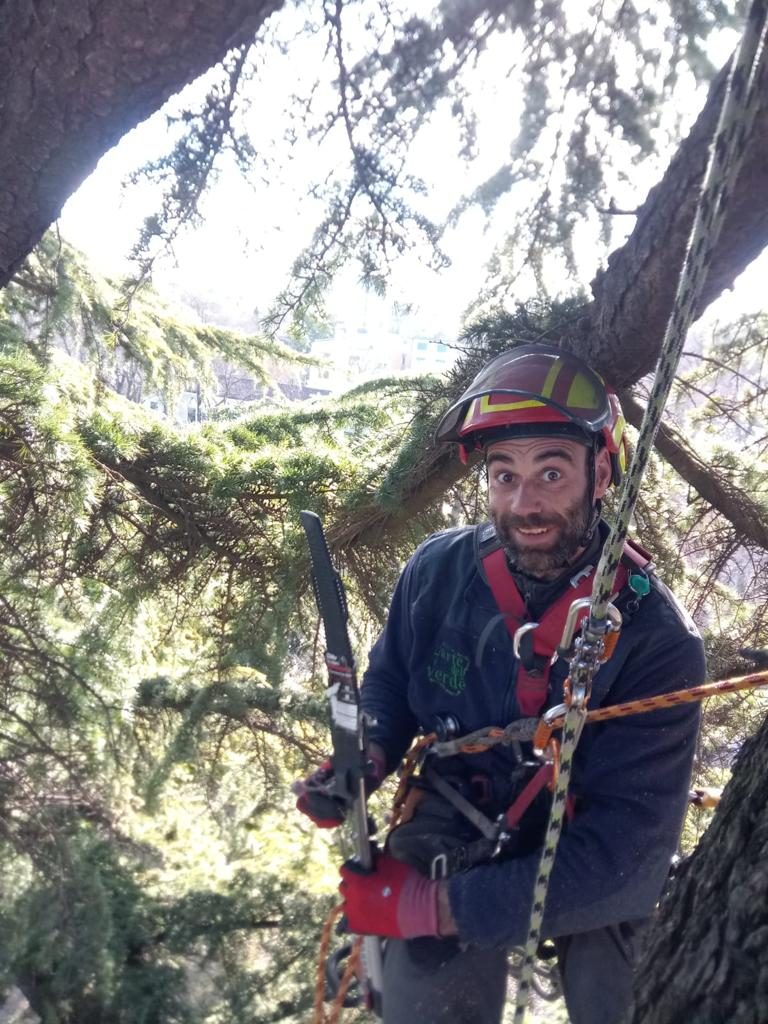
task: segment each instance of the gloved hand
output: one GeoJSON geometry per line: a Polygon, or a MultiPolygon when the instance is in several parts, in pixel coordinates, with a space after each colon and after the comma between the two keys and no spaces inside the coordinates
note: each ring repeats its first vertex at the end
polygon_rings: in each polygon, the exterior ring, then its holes
{"type": "Polygon", "coordinates": [[[438,936],[438,891],[440,883],[426,878],[414,868],[382,852],[376,858],[374,870],[364,871],[357,862],[348,861],[340,869],[342,879],[339,889],[344,899],[344,911],[350,932],[405,939],[423,936],[438,936]]]}
{"type": "MultiPolygon", "coordinates": [[[[344,801],[332,793],[334,775],[332,758],[328,758],[312,773],[305,779],[294,782],[291,789],[298,798],[296,804],[297,809],[306,815],[320,828],[334,828],[344,822],[346,814],[346,807],[344,801]]],[[[366,794],[370,794],[380,786],[385,776],[385,758],[383,752],[373,748],[369,753],[365,779],[366,794]]]]}
{"type": "Polygon", "coordinates": [[[334,776],[332,761],[330,757],[305,779],[294,782],[291,789],[298,797],[296,804],[297,809],[310,818],[318,828],[333,828],[341,824],[345,817],[345,806],[343,800],[330,794],[334,776]]]}

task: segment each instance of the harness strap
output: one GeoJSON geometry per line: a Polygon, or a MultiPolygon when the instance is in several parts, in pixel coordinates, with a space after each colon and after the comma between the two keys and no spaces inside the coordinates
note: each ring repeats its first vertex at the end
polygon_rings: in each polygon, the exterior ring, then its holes
{"type": "MultiPolygon", "coordinates": [[[[517,637],[517,651],[519,658],[516,682],[516,696],[521,712],[528,716],[538,715],[547,700],[551,664],[563,634],[564,627],[573,602],[591,596],[596,566],[588,566],[573,576],[568,587],[545,611],[536,623],[532,622],[522,596],[510,571],[506,554],[491,524],[483,524],[477,529],[476,542],[483,573],[512,638],[517,637]]],[[[623,591],[629,582],[631,572],[636,569],[645,575],[654,568],[650,554],[638,544],[627,541],[616,577],[616,593],[623,591]]],[[[579,614],[574,633],[588,613],[586,607],[579,614]]]]}
{"type": "Polygon", "coordinates": [[[533,776],[504,814],[504,823],[507,828],[516,828],[525,812],[544,788],[552,784],[554,780],[555,771],[553,762],[546,762],[541,765],[533,776]]]}
{"type": "MultiPolygon", "coordinates": [[[[456,790],[431,769],[426,770],[424,777],[431,786],[463,814],[482,832],[483,838],[461,844],[433,857],[429,875],[433,879],[445,878],[480,863],[486,863],[503,850],[504,846],[518,826],[525,813],[544,789],[553,787],[556,769],[552,762],[545,762],[539,768],[497,822],[493,823],[479,811],[456,790]]],[[[569,799],[566,814],[569,821],[575,814],[574,800],[569,799]]]]}
{"type": "Polygon", "coordinates": [[[486,839],[495,841],[498,831],[494,823],[479,810],[457,790],[442,778],[432,768],[426,768],[421,776],[445,799],[464,815],[481,833],[486,839]]]}

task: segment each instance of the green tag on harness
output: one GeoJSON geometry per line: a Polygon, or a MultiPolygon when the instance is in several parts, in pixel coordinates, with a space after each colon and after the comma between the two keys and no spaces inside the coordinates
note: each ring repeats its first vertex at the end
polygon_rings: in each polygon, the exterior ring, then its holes
{"type": "Polygon", "coordinates": [[[629,585],[631,589],[637,596],[640,599],[646,596],[650,590],[650,581],[646,575],[632,574],[629,578],[629,585]]]}

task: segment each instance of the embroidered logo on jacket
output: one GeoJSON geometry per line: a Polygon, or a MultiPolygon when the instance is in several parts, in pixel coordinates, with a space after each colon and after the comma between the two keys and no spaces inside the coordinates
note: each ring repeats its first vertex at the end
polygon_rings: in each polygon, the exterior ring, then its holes
{"type": "Polygon", "coordinates": [[[469,658],[443,643],[433,652],[431,661],[427,669],[427,674],[430,682],[439,686],[451,695],[458,695],[464,691],[466,684],[466,675],[469,664],[469,658]]]}

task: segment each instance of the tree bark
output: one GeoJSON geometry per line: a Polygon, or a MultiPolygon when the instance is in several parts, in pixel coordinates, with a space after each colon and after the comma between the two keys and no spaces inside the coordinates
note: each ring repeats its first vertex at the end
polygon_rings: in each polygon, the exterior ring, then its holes
{"type": "MultiPolygon", "coordinates": [[[[594,299],[572,347],[597,367],[616,388],[634,384],[655,366],[672,306],[703,177],[724,94],[728,67],[718,73],[699,117],[674,156],[662,180],[649,191],[628,241],[609,257],[606,269],[599,271],[592,284],[594,299]]],[[[723,228],[711,262],[698,309],[699,316],[768,244],[768,96],[768,75],[762,73],[759,106],[753,128],[729,202],[723,228]]]]}
{"type": "Polygon", "coordinates": [[[663,902],[638,974],[635,1005],[627,1024],[761,1024],[768,1020],[768,866],[765,855],[768,844],[768,804],[765,799],[764,780],[768,778],[768,721],[745,743],[714,819],[680,876],[673,883],[669,898],[663,902]]]}
{"type": "Polygon", "coordinates": [[[258,28],[283,0],[66,0],[9,0],[0,6],[0,287],[5,285],[60,212],[64,203],[94,168],[99,158],[133,127],[158,109],[168,98],[221,59],[229,49],[250,42],[258,28]]]}

